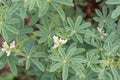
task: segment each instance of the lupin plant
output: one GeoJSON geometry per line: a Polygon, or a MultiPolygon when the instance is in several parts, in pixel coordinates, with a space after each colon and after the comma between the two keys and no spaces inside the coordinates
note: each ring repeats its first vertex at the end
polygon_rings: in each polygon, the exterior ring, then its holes
{"type": "MultiPolygon", "coordinates": [[[[83,7],[90,3],[85,3],[84,0],[0,0],[0,39],[2,40],[0,48],[0,71],[7,67],[9,68],[11,73],[13,73],[14,77],[21,77],[25,75],[19,76],[21,70],[25,73],[29,80],[120,80],[120,22],[119,17],[120,15],[120,0],[95,0],[97,5],[98,4],[102,7],[97,9],[90,15],[92,15],[89,19],[85,19],[86,14],[82,10],[81,4],[83,7]]],[[[7,80],[14,80],[13,78],[7,80]]],[[[0,77],[1,80],[4,79],[0,77]]],[[[8,73],[4,74],[5,75],[8,73]]]]}

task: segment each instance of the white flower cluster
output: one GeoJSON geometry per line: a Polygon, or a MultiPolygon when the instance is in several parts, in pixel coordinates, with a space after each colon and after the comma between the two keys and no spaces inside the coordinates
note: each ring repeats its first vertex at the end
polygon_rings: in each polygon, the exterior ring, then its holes
{"type": "Polygon", "coordinates": [[[13,48],[15,48],[15,41],[14,41],[10,43],[10,47],[7,43],[8,42],[3,42],[2,47],[4,48],[1,49],[2,51],[7,53],[7,56],[10,56],[11,50],[13,48]]]}
{"type": "Polygon", "coordinates": [[[105,33],[104,32],[102,29],[103,28],[97,27],[98,32],[99,32],[102,39],[105,38],[103,37],[109,35],[105,33]]]}
{"type": "Polygon", "coordinates": [[[69,40],[65,39],[60,38],[60,39],[56,36],[55,35],[53,36],[54,44],[53,48],[56,48],[62,44],[68,43],[66,42],[69,40]]]}

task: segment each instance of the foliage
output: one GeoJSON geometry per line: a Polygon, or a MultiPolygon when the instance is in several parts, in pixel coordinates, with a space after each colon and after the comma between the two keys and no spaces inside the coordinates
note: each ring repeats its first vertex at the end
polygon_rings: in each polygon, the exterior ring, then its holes
{"type": "MultiPolygon", "coordinates": [[[[29,76],[35,76],[35,80],[119,80],[120,78],[120,42],[119,44],[120,38],[120,22],[119,18],[120,12],[120,0],[106,0],[102,6],[102,10],[96,9],[94,14],[92,14],[93,18],[90,18],[87,22],[84,18],[85,15],[79,7],[78,4],[83,5],[87,5],[81,0],[67,0],[0,0],[0,34],[2,35],[3,41],[2,45],[0,49],[0,69],[3,69],[7,65],[12,73],[10,79],[16,76],[18,76],[20,68],[25,68],[25,73],[29,76]],[[95,24],[92,22],[93,20],[98,24],[95,24]],[[76,10],[72,9],[76,6],[76,10]],[[108,7],[112,6],[115,8],[108,7]]],[[[96,2],[102,2],[102,0],[96,0],[96,2]]]]}

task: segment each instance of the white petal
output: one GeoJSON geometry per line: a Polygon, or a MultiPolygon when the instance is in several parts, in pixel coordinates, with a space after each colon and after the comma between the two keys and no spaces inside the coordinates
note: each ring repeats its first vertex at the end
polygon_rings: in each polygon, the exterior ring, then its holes
{"type": "Polygon", "coordinates": [[[98,27],[97,26],[97,30],[100,32],[102,32],[102,28],[98,27]]]}
{"type": "Polygon", "coordinates": [[[60,38],[59,41],[61,44],[63,41],[63,39],[60,38]]]}
{"type": "Polygon", "coordinates": [[[53,49],[54,47],[54,49],[58,47],[60,45],[54,44],[53,49]]]}
{"type": "Polygon", "coordinates": [[[9,56],[10,56],[11,51],[9,50],[10,51],[6,51],[8,57],[9,56]]]}
{"type": "Polygon", "coordinates": [[[14,48],[15,46],[15,42],[14,40],[11,44],[10,42],[10,48],[14,48]]]}
{"type": "Polygon", "coordinates": [[[109,34],[103,33],[104,36],[107,36],[109,34]]]}
{"type": "Polygon", "coordinates": [[[53,38],[54,40],[58,40],[58,37],[54,35],[53,38]]]}
{"type": "Polygon", "coordinates": [[[9,48],[9,44],[8,46],[7,42],[3,42],[2,47],[5,48],[9,48]]]}
{"type": "Polygon", "coordinates": [[[59,42],[58,37],[54,35],[53,37],[54,41],[55,44],[59,44],[59,42]]]}
{"type": "Polygon", "coordinates": [[[64,44],[68,41],[60,38],[59,42],[62,44],[64,44]]]}
{"type": "Polygon", "coordinates": [[[3,48],[0,49],[4,52],[5,52],[5,49],[3,48]]]}
{"type": "Polygon", "coordinates": [[[67,43],[68,40],[66,40],[68,39],[64,40],[64,44],[67,43]]]}

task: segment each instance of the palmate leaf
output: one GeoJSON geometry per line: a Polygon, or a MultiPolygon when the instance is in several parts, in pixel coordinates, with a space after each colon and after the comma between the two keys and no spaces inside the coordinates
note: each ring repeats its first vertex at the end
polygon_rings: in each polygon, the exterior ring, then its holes
{"type": "Polygon", "coordinates": [[[90,67],[94,69],[92,70],[96,70],[94,68],[94,65],[100,63],[98,59],[99,59],[100,56],[99,55],[95,55],[99,52],[97,49],[92,49],[94,50],[90,50],[90,51],[86,53],[86,58],[87,56],[86,61],[88,62],[87,66],[91,66],[90,67]]]}
{"type": "MultiPolygon", "coordinates": [[[[77,50],[76,46],[75,48],[76,44],[72,44],[68,49],[67,51],[64,49],[60,47],[59,49],[58,47],[58,51],[59,55],[52,54],[50,57],[51,60],[56,62],[54,63],[56,64],[52,64],[51,68],[50,66],[50,71],[54,72],[55,71],[60,68],[62,68],[62,78],[63,80],[67,80],[68,78],[68,74],[71,67],[75,72],[77,74],[79,74],[79,76],[83,76],[83,74],[81,70],[81,68],[84,66],[81,64],[84,60],[82,56],[78,56],[79,51],[77,54],[77,50]]],[[[83,49],[78,49],[81,50],[83,49]]]]}
{"type": "Polygon", "coordinates": [[[112,19],[111,17],[111,13],[110,11],[108,15],[107,13],[108,13],[107,7],[103,6],[102,11],[101,13],[101,11],[97,9],[95,10],[97,15],[100,17],[94,17],[93,19],[98,22],[99,22],[99,27],[105,27],[107,31],[105,32],[109,32],[110,28],[112,31],[112,28],[113,30],[116,24],[115,23],[116,19],[112,19]],[[108,26],[109,29],[107,29],[108,26]]]}
{"type": "Polygon", "coordinates": [[[73,21],[70,17],[67,18],[68,26],[65,26],[65,29],[69,32],[69,36],[72,37],[73,40],[76,41],[76,39],[81,43],[83,43],[83,39],[82,36],[83,38],[82,34],[85,34],[84,30],[92,25],[90,24],[92,23],[86,22],[82,22],[82,17],[80,16],[78,16],[75,22],[75,25],[73,21]]]}
{"type": "Polygon", "coordinates": [[[44,26],[38,25],[36,26],[41,30],[39,31],[34,32],[34,34],[39,36],[40,37],[41,37],[38,42],[41,44],[41,43],[48,42],[46,43],[50,46],[52,43],[52,39],[53,35],[55,35],[58,31],[59,30],[54,30],[53,27],[53,21],[50,25],[46,24],[44,26]]]}

